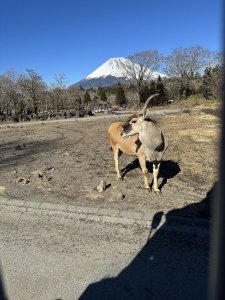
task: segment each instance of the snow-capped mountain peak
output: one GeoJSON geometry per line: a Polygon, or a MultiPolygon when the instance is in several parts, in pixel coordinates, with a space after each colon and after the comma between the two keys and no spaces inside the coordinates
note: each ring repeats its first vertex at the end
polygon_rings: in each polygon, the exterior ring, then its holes
{"type": "Polygon", "coordinates": [[[131,63],[129,60],[122,57],[117,57],[119,58],[111,58],[104,63],[93,72],[86,77],[85,79],[90,79],[110,76],[119,77],[126,77],[126,75],[123,66],[122,68],[122,64],[128,65],[127,64],[131,63]]]}

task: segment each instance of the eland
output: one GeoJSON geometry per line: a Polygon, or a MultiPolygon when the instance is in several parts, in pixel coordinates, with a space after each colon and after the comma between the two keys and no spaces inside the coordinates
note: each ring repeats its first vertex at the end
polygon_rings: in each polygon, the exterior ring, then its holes
{"type": "Polygon", "coordinates": [[[158,186],[158,177],[160,164],[164,153],[167,147],[165,141],[163,134],[156,121],[152,117],[147,107],[151,99],[152,99],[159,94],[155,94],[150,96],[146,101],[141,111],[130,116],[125,122],[119,121],[113,122],[108,129],[108,137],[113,151],[115,164],[115,168],[118,179],[123,179],[119,167],[119,158],[122,153],[124,153],[130,156],[135,156],[138,158],[141,169],[144,176],[144,188],[150,191],[148,176],[148,170],[146,166],[146,161],[153,163],[153,192],[160,193],[158,186]]]}

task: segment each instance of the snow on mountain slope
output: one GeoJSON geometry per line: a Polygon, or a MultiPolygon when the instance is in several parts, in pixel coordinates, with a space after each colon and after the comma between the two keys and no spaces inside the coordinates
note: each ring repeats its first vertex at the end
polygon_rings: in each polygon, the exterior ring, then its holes
{"type": "MultiPolygon", "coordinates": [[[[136,64],[132,65],[131,61],[127,59],[122,57],[117,57],[119,58],[111,58],[104,63],[98,68],[93,72],[86,77],[85,79],[90,79],[104,77],[110,76],[119,77],[126,77],[128,80],[128,76],[125,71],[123,65],[127,68],[132,69],[134,65],[134,67],[138,72],[139,66],[136,64]]],[[[152,79],[156,78],[160,75],[161,77],[165,77],[167,75],[157,72],[153,72],[151,78],[152,76],[152,79]]]]}

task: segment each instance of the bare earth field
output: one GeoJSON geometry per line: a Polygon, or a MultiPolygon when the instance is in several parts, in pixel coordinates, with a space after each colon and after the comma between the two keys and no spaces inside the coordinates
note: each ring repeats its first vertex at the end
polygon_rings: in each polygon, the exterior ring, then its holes
{"type": "MultiPolygon", "coordinates": [[[[155,210],[164,212],[190,206],[183,214],[194,216],[200,214],[201,217],[208,217],[208,212],[206,207],[200,212],[192,209],[193,205],[207,198],[207,193],[211,191],[218,179],[217,171],[219,163],[218,159],[220,120],[217,116],[198,110],[192,110],[189,112],[164,115],[156,118],[169,144],[162,163],[159,178],[159,184],[162,194],[158,195],[146,191],[143,187],[143,177],[139,166],[134,157],[123,155],[120,160],[125,173],[124,181],[117,180],[114,165],[113,157],[107,137],[107,130],[110,123],[116,120],[125,120],[128,115],[107,115],[42,122],[7,124],[0,125],[0,194],[15,198],[42,202],[65,203],[84,206],[141,211],[155,210]],[[107,182],[107,188],[104,193],[99,193],[96,189],[102,179],[107,182]]],[[[152,169],[149,163],[150,183],[152,180],[152,169]]]]}

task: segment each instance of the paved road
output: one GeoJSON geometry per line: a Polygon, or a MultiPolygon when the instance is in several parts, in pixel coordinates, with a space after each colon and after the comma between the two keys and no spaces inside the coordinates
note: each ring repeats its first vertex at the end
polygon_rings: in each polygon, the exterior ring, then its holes
{"type": "Polygon", "coordinates": [[[0,255],[6,292],[10,300],[31,299],[45,300],[102,299],[185,299],[206,299],[207,283],[208,239],[189,235],[179,234],[167,229],[166,223],[148,239],[149,231],[146,227],[135,225],[110,224],[106,222],[96,222],[71,218],[65,214],[60,216],[53,213],[43,214],[41,210],[35,209],[28,211],[19,210],[14,206],[2,206],[0,212],[0,255]]]}

